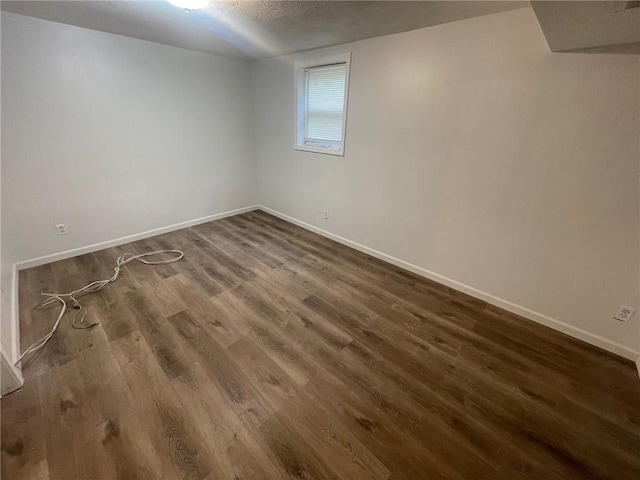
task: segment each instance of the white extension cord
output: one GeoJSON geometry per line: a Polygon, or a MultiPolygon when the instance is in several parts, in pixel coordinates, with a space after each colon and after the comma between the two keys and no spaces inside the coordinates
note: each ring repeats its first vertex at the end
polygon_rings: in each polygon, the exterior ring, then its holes
{"type": "Polygon", "coordinates": [[[126,253],[118,257],[114,270],[114,274],[108,279],[95,281],[81,288],[68,293],[42,293],[42,296],[49,297],[38,306],[45,307],[58,300],[61,305],[61,310],[50,332],[25,350],[14,364],[17,366],[27,354],[34,352],[41,348],[51,339],[59,325],[61,320],[65,313],[68,306],[78,310],[74,316],[72,322],[72,327],[78,329],[89,328],[96,325],[97,321],[90,324],[85,324],[85,318],[87,314],[86,308],[79,303],[76,297],[82,294],[94,293],[102,289],[119,278],[122,267],[135,260],[147,265],[159,265],[173,263],[183,258],[184,254],[181,250],[160,250],[137,255],[126,253]],[[144,259],[147,257],[166,253],[178,255],[167,259],[153,261],[144,259]]]}

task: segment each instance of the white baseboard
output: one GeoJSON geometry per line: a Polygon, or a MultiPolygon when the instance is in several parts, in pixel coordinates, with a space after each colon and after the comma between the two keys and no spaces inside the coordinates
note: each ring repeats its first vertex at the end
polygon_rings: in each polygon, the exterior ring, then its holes
{"type": "Polygon", "coordinates": [[[21,261],[15,264],[18,270],[22,270],[69,258],[85,254],[147,238],[185,228],[255,210],[260,207],[255,205],[230,211],[220,213],[183,222],[138,233],[94,244],[21,261]]]}
{"type": "Polygon", "coordinates": [[[11,365],[13,368],[18,370],[20,381],[22,381],[21,367],[15,367],[14,364],[18,359],[20,355],[19,317],[19,278],[17,265],[13,264],[12,269],[11,292],[11,322],[12,320],[11,329],[12,354],[9,358],[11,359],[11,365]]]}
{"type": "Polygon", "coordinates": [[[56,261],[124,244],[200,224],[259,209],[294,224],[367,254],[484,301],[488,303],[546,326],[628,359],[636,362],[640,374],[640,352],[625,346],[525,307],[487,293],[449,278],[365,246],[284,214],[262,205],[256,205],[199,218],[111,240],[14,263],[12,286],[12,320],[13,324],[12,339],[15,354],[19,356],[18,289],[18,271],[56,261]]]}
{"type": "Polygon", "coordinates": [[[10,366],[22,385],[22,374],[21,369],[12,365],[20,355],[19,314],[18,296],[19,288],[19,271],[57,261],[85,254],[147,238],[177,230],[224,218],[255,210],[259,208],[258,206],[249,206],[187,221],[138,233],[90,245],[51,254],[18,262],[13,265],[11,292],[11,312],[13,353],[10,366]]]}
{"type": "Polygon", "coordinates": [[[479,299],[510,312],[521,316],[608,351],[630,360],[638,362],[638,368],[640,373],[640,352],[610,340],[577,327],[501,298],[495,296],[436,273],[370,248],[350,240],[326,231],[267,207],[260,205],[259,209],[320,235],[394,265],[479,299]]]}
{"type": "Polygon", "coordinates": [[[20,368],[14,366],[15,360],[11,359],[11,356],[7,355],[3,348],[0,345],[0,360],[2,363],[0,377],[0,397],[12,392],[21,387],[24,383],[22,373],[20,368]]]}

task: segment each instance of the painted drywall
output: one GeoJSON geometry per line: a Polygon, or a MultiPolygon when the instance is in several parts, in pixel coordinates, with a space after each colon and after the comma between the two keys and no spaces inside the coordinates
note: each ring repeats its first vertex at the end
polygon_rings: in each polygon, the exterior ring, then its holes
{"type": "MultiPolygon", "coordinates": [[[[47,21],[2,12],[2,287],[8,292],[11,264],[27,259],[84,246],[255,204],[253,178],[250,67],[247,63],[47,21]],[[67,225],[68,236],[58,236],[54,227],[61,222],[67,225]]],[[[2,301],[2,345],[14,357],[8,337],[5,305],[2,301]]]]}
{"type": "Polygon", "coordinates": [[[640,60],[635,56],[550,53],[532,10],[524,9],[253,63],[255,151],[261,203],[286,215],[526,309],[586,331],[630,353],[639,351],[638,315],[626,324],[611,319],[620,304],[639,307],[639,144],[638,140],[640,60]],[[294,150],[294,61],[345,52],[352,52],[345,157],[338,157],[294,150]],[[329,209],[329,220],[322,219],[323,209],[329,209]]]}
{"type": "MultiPolygon", "coordinates": [[[[8,357],[7,362],[11,363],[14,353],[13,340],[13,321],[11,309],[12,265],[3,255],[2,234],[1,236],[2,214],[1,202],[2,196],[2,155],[0,155],[0,351],[4,352],[8,357]]],[[[0,92],[2,92],[2,80],[0,74],[0,92]]],[[[0,146],[2,143],[2,132],[0,128],[0,146]]],[[[0,110],[1,112],[2,95],[0,95],[0,110]]],[[[4,390],[4,385],[0,385],[0,392],[4,390]]],[[[1,48],[1,34],[0,36],[0,50],[1,48]]],[[[0,384],[4,381],[0,377],[0,384]]]]}
{"type": "Polygon", "coordinates": [[[0,344],[11,360],[14,358],[14,349],[12,339],[13,333],[11,309],[11,270],[7,269],[5,273],[5,265],[2,263],[2,289],[0,292],[0,344]]]}
{"type": "Polygon", "coordinates": [[[266,61],[251,65],[141,41],[10,14],[2,13],[2,318],[0,338],[4,351],[11,351],[10,333],[11,267],[16,262],[113,239],[259,203],[351,241],[601,337],[628,350],[637,351],[640,322],[616,323],[610,318],[620,303],[638,307],[639,198],[639,59],[631,56],[550,54],[531,10],[521,10],[266,61]],[[293,151],[293,61],[346,51],[353,53],[345,158],[293,151]],[[57,237],[54,224],[67,223],[69,236],[57,237]],[[329,220],[322,220],[323,209],[331,211],[329,220]]]}

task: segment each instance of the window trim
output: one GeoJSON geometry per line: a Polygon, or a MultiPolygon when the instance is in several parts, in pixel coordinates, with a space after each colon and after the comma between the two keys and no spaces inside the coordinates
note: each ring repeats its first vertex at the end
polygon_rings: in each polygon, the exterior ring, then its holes
{"type": "Polygon", "coordinates": [[[351,52],[341,54],[319,57],[311,59],[295,62],[294,66],[295,84],[295,102],[294,149],[298,150],[337,156],[344,156],[344,151],[346,136],[346,132],[350,70],[351,52]],[[305,129],[307,117],[307,101],[306,88],[307,69],[344,63],[342,64],[346,64],[345,81],[344,106],[342,124],[342,139],[339,148],[305,145],[305,129]]]}

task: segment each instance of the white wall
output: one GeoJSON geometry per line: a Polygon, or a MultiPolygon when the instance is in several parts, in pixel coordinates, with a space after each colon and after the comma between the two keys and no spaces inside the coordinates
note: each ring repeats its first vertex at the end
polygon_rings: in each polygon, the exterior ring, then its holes
{"type": "MultiPolygon", "coordinates": [[[[250,68],[249,64],[148,42],[2,12],[2,285],[6,292],[12,263],[256,204],[253,180],[250,68]],[[70,233],[65,237],[58,236],[54,225],[59,223],[65,223],[70,233]]],[[[5,305],[2,301],[2,344],[9,350],[5,305]]]]}
{"type": "Polygon", "coordinates": [[[638,315],[626,325],[611,318],[620,304],[639,307],[639,100],[640,64],[637,56],[550,53],[531,9],[525,9],[258,62],[253,67],[255,142],[261,204],[285,214],[528,310],[531,318],[569,323],[568,331],[632,357],[639,349],[638,315]],[[345,158],[294,151],[294,61],[350,51],[352,56],[345,158]],[[330,220],[322,220],[323,209],[330,210],[330,220]]]}
{"type": "MultiPolygon", "coordinates": [[[[625,353],[639,350],[638,315],[627,325],[610,320],[619,303],[639,307],[639,254],[639,59],[634,56],[550,54],[532,11],[525,9],[261,62],[252,65],[165,46],[10,14],[2,13],[2,287],[9,292],[12,263],[258,203],[493,296],[572,326],[572,331],[625,353]],[[343,51],[353,52],[345,158],[294,151],[293,61],[343,51]],[[69,236],[58,237],[54,224],[66,223],[69,236]],[[331,210],[329,221],[321,219],[324,208],[331,210]]],[[[0,342],[9,351],[7,327],[8,302],[3,300],[0,342]]]]}
{"type": "MultiPolygon", "coordinates": [[[[12,264],[9,259],[5,258],[4,249],[2,242],[2,210],[1,206],[2,192],[2,157],[0,154],[0,356],[8,355],[7,363],[11,363],[15,356],[13,341],[13,321],[11,308],[12,284],[12,264]]],[[[4,388],[3,375],[0,379],[0,395],[4,388]]],[[[0,146],[2,143],[2,133],[0,128],[0,146]]],[[[0,92],[2,92],[2,83],[0,74],[0,92]]],[[[0,107],[2,102],[2,95],[0,95],[0,107]]],[[[0,48],[2,43],[0,38],[0,48]]]]}

